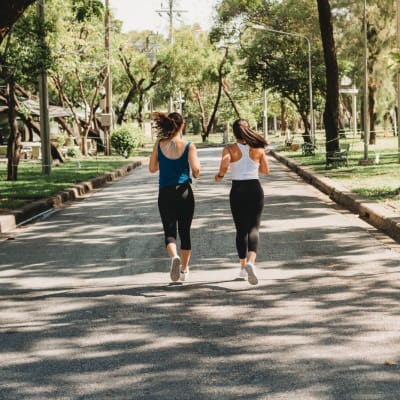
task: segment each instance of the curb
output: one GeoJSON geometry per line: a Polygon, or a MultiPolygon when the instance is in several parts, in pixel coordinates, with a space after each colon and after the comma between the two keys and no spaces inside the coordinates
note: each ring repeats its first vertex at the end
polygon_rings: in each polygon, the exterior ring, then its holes
{"type": "Polygon", "coordinates": [[[271,155],[280,162],[299,175],[303,180],[312,185],[322,192],[326,194],[334,201],[358,216],[369,224],[382,231],[396,241],[400,243],[400,216],[393,211],[381,204],[364,198],[351,192],[344,186],[326,177],[298,164],[294,161],[283,156],[277,153],[273,150],[269,150],[271,155]]]}
{"type": "Polygon", "coordinates": [[[32,202],[21,208],[6,215],[0,215],[0,233],[4,233],[12,231],[19,225],[36,218],[42,214],[50,210],[60,208],[65,202],[76,200],[82,196],[93,191],[95,189],[102,187],[107,183],[115,181],[126,175],[134,169],[143,165],[143,161],[140,160],[119,168],[112,172],[101,175],[90,180],[81,182],[73,187],[61,191],[50,197],[32,202]]]}

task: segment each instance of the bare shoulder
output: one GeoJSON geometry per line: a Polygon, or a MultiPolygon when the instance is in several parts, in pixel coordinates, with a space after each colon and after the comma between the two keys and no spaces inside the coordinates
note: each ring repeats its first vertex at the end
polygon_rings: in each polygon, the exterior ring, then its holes
{"type": "Polygon", "coordinates": [[[224,149],[230,153],[233,153],[238,151],[239,149],[236,143],[231,144],[227,145],[226,145],[224,149]]]}
{"type": "Polygon", "coordinates": [[[265,149],[263,148],[258,147],[256,148],[252,148],[250,149],[251,153],[259,155],[261,155],[265,153],[265,149]]]}
{"type": "Polygon", "coordinates": [[[252,159],[258,160],[262,158],[265,154],[265,149],[263,148],[251,148],[250,151],[250,155],[252,159]]]}

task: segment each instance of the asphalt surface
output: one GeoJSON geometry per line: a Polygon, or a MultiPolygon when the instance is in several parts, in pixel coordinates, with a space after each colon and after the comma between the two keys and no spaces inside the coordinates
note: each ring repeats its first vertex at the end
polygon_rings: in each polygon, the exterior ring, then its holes
{"type": "Polygon", "coordinates": [[[228,204],[229,180],[220,185],[213,182],[221,149],[199,150],[202,167],[201,179],[194,183],[196,209],[193,227],[193,252],[189,282],[173,284],[169,282],[169,261],[166,257],[157,207],[157,176],[148,174],[147,167],[137,168],[124,178],[93,193],[85,199],[58,210],[33,224],[19,228],[11,239],[0,241],[0,399],[197,399],[256,399],[337,400],[398,399],[400,391],[399,289],[400,285],[400,246],[352,213],[340,208],[322,193],[272,158],[270,176],[262,178],[265,202],[257,266],[260,283],[256,287],[235,279],[238,265],[234,243],[234,229],[228,204]]]}

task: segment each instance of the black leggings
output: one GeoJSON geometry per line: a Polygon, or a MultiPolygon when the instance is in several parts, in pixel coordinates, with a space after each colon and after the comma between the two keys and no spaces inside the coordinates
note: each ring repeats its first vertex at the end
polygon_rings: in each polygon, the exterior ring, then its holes
{"type": "Polygon", "coordinates": [[[164,232],[166,246],[171,243],[176,243],[177,236],[177,232],[179,232],[182,250],[191,250],[191,245],[190,230],[194,212],[195,203],[192,189],[189,183],[175,186],[168,186],[159,190],[158,205],[164,232]]]}
{"type": "Polygon", "coordinates": [[[240,259],[246,258],[248,251],[257,252],[259,239],[259,229],[261,221],[261,217],[264,204],[264,193],[259,180],[255,180],[232,181],[232,187],[230,193],[230,206],[236,229],[236,248],[240,259]]]}

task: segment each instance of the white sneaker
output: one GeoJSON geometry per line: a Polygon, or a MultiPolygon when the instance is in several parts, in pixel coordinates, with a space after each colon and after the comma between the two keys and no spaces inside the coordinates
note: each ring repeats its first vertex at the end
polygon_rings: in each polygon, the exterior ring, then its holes
{"type": "Polygon", "coordinates": [[[255,272],[255,267],[252,263],[248,262],[245,267],[246,270],[248,274],[248,282],[252,285],[257,285],[258,283],[258,279],[255,272]]]}
{"type": "Polygon", "coordinates": [[[189,275],[189,265],[184,273],[181,269],[180,272],[180,280],[183,281],[187,280],[187,279],[189,275]]]}
{"type": "Polygon", "coordinates": [[[180,269],[181,261],[179,256],[176,256],[171,259],[170,276],[171,280],[175,282],[179,280],[180,274],[180,269]]]}
{"type": "Polygon", "coordinates": [[[239,270],[238,278],[245,279],[249,278],[248,277],[248,274],[245,268],[240,267],[240,272],[239,270]]]}

